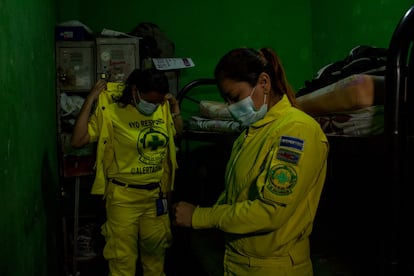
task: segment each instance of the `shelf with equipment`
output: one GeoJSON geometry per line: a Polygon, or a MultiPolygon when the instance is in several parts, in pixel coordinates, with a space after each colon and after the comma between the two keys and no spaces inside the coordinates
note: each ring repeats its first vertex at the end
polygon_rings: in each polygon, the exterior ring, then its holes
{"type": "Polygon", "coordinates": [[[56,100],[57,132],[62,212],[61,216],[63,237],[63,257],[67,275],[75,275],[85,272],[89,264],[102,257],[99,253],[103,248],[94,248],[94,241],[101,238],[98,229],[103,220],[104,209],[102,205],[103,201],[101,196],[96,196],[89,194],[93,182],[96,151],[96,144],[92,143],[80,148],[73,148],[70,142],[76,119],[86,97],[98,78],[104,77],[109,81],[124,82],[132,70],[140,67],[138,38],[97,38],[87,41],[56,41],[55,53],[56,61],[56,100]]]}

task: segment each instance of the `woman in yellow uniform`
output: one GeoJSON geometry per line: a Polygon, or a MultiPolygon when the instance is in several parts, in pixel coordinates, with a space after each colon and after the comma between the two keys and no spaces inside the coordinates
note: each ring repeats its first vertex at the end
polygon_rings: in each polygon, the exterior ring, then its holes
{"type": "Polygon", "coordinates": [[[233,117],[246,128],[234,143],[225,174],[225,190],[213,207],[197,207],[186,202],[179,202],[174,205],[175,225],[201,229],[216,228],[222,230],[225,234],[224,275],[263,275],[267,276],[290,275],[295,276],[314,275],[310,256],[309,239],[325,179],[329,146],[325,135],[316,121],[296,107],[294,93],[286,78],[281,62],[273,50],[268,48],[258,50],[247,48],[239,48],[231,51],[222,57],[215,68],[215,76],[220,92],[229,105],[228,108],[233,117]]]}
{"type": "Polygon", "coordinates": [[[171,244],[171,234],[166,197],[173,188],[176,164],[174,137],[182,130],[179,106],[174,96],[169,93],[168,79],[162,72],[154,69],[142,71],[137,69],[132,72],[124,84],[99,80],[88,95],[78,116],[72,136],[72,146],[80,147],[88,143],[97,142],[96,174],[91,193],[104,195],[106,202],[106,221],[101,229],[106,241],[103,254],[108,261],[111,276],[128,276],[135,275],[138,256],[142,265],[143,275],[164,276],[164,263],[166,250],[171,244]]]}

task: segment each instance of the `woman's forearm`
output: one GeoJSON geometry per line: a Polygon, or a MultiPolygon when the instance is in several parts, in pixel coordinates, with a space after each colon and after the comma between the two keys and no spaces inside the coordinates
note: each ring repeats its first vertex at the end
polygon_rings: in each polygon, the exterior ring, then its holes
{"type": "Polygon", "coordinates": [[[88,128],[89,117],[95,101],[98,99],[99,95],[106,86],[106,81],[102,80],[98,80],[85,100],[81,109],[78,115],[72,135],[71,142],[72,147],[81,147],[89,143],[89,139],[88,128]]]}
{"type": "Polygon", "coordinates": [[[71,139],[71,145],[74,147],[81,147],[88,143],[89,143],[88,125],[89,119],[90,114],[94,103],[94,99],[93,98],[88,96],[85,101],[78,115],[73,131],[71,139]]]}

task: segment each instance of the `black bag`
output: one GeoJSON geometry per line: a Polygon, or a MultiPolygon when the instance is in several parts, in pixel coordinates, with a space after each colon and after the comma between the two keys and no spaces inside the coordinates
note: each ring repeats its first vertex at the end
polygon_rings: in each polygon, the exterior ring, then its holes
{"type": "Polygon", "coordinates": [[[153,23],[147,22],[141,22],[128,34],[143,38],[140,41],[140,56],[142,59],[151,58],[159,58],[174,57],[175,51],[175,45],[172,40],[170,40],[160,28],[159,26],[153,23]]]}
{"type": "Polygon", "coordinates": [[[315,78],[309,81],[305,81],[305,87],[298,90],[296,94],[297,97],[307,94],[321,88],[329,85],[354,74],[363,74],[385,76],[385,71],[386,67],[388,50],[385,48],[380,48],[363,45],[355,46],[344,59],[327,65],[319,70],[315,78]]]}

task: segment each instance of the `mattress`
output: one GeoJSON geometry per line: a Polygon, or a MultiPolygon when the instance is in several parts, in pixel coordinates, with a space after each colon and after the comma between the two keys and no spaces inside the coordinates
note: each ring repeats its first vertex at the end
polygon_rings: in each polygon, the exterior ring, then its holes
{"type": "Polygon", "coordinates": [[[296,98],[297,103],[302,110],[313,116],[317,116],[335,113],[354,111],[371,106],[384,104],[385,92],[385,82],[383,76],[377,76],[362,74],[356,74],[348,77],[337,82],[317,90],[313,92],[296,98]]]}
{"type": "Polygon", "coordinates": [[[377,76],[362,74],[355,74],[308,94],[295,98],[300,109],[314,117],[320,124],[324,132],[329,136],[347,136],[356,137],[377,135],[383,133],[384,129],[384,109],[385,87],[385,81],[383,76],[377,76]]]}

